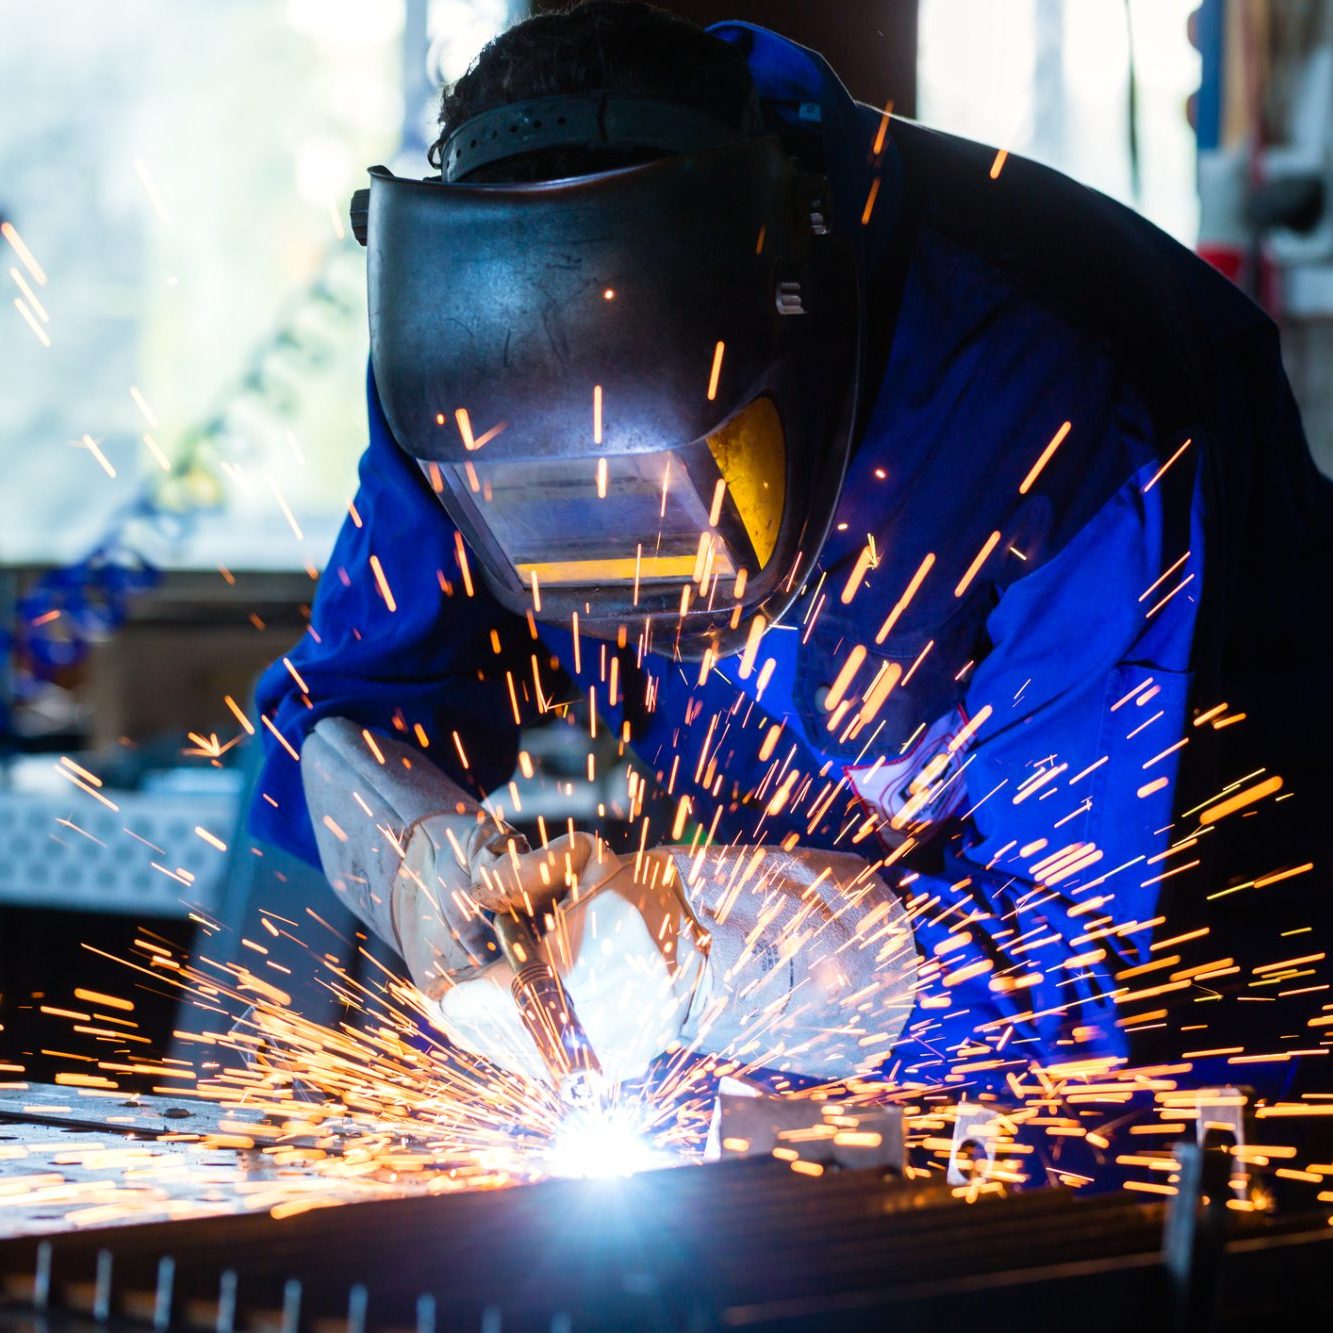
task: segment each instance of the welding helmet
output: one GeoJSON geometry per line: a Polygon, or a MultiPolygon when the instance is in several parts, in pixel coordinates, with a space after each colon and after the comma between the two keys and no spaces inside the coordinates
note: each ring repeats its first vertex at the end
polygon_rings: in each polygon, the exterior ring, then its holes
{"type": "Polygon", "coordinates": [[[467,121],[443,146],[441,177],[418,181],[371,167],[371,185],[353,201],[353,227],[367,247],[371,360],[381,405],[398,445],[416,460],[504,606],[567,625],[575,612],[584,631],[604,638],[647,635],[647,647],[686,657],[723,656],[743,644],[757,617],[771,625],[793,601],[828,532],[849,455],[859,376],[862,321],[854,246],[830,225],[828,185],[753,124],[736,128],[689,107],[609,94],[543,98],[500,108],[467,121]],[[469,183],[462,179],[482,165],[522,153],[567,147],[652,150],[663,156],[636,165],[534,183],[469,183]]]}

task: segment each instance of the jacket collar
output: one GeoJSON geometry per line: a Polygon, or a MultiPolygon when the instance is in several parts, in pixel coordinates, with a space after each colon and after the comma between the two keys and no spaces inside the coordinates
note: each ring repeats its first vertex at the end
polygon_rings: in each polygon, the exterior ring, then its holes
{"type": "Polygon", "coordinates": [[[817,139],[823,163],[811,164],[828,175],[834,196],[836,229],[856,238],[860,258],[873,266],[883,258],[901,200],[901,164],[890,134],[885,137],[880,155],[872,154],[881,112],[857,102],[822,55],[763,27],[729,20],[709,27],[709,33],[738,47],[747,60],[767,121],[783,138],[817,139]],[[875,177],[880,177],[870,226],[861,221],[875,177]]]}

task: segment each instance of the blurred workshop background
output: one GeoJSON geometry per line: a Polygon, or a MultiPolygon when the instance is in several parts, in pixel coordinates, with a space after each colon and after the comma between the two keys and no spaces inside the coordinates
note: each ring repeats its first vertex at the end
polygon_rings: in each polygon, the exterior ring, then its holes
{"type": "MultiPolygon", "coordinates": [[[[350,923],[312,873],[251,844],[238,824],[257,724],[248,697],[257,671],[300,636],[321,564],[347,511],[364,430],[364,254],[348,233],[346,203],[371,162],[422,175],[441,84],[457,78],[487,39],[530,10],[524,0],[49,0],[0,0],[0,247],[8,299],[0,318],[0,1057],[39,1081],[80,1053],[49,1050],[39,1010],[79,985],[115,991],[134,938],[194,947],[225,963],[261,904],[303,926],[317,913],[326,947],[353,958],[350,923]]],[[[824,52],[863,101],[1044,161],[1133,206],[1228,273],[1276,316],[1316,457],[1333,470],[1333,0],[663,0],[667,7],[704,21],[738,17],[770,25],[824,52]]],[[[524,813],[582,817],[600,802],[612,813],[627,784],[611,750],[600,790],[561,781],[554,757],[520,792],[524,813]]],[[[158,1012],[140,1005],[144,1036],[159,1048],[171,1038],[174,1003],[164,992],[158,1012]]],[[[272,965],[295,974],[286,938],[270,940],[272,965]]],[[[524,742],[535,755],[559,751],[537,732],[524,742]]],[[[334,998],[310,994],[312,1017],[334,998]]]]}

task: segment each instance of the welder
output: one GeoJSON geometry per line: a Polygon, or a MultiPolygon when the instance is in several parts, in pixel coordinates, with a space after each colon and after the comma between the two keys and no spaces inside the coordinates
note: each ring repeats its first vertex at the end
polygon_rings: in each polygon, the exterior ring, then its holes
{"type": "MultiPolygon", "coordinates": [[[[377,167],[355,218],[368,249],[371,363],[361,484],[319,587],[307,636],[261,680],[258,702],[273,732],[252,813],[253,832],[317,862],[366,924],[398,948],[445,1031],[473,1052],[537,1073],[554,1067],[510,992],[534,952],[563,989],[557,1015],[616,1077],[632,1076],[657,1052],[691,1046],[826,1079],[879,1070],[899,1079],[978,1081],[1027,1064],[1126,1059],[1125,976],[1154,972],[1153,942],[1198,924],[1212,891],[1293,864],[1325,778],[1316,752],[1330,693],[1301,622],[1329,571],[1330,489],[1312,465],[1267,317],[1202,262],[1127,209],[1048,170],[856,104],[818,54],[740,22],[701,29],[643,4],[594,2],[512,27],[444,97],[430,179],[401,179],[377,167]],[[586,829],[530,847],[484,799],[515,772],[520,714],[583,699],[687,817],[622,862],[586,829]],[[1278,819],[1265,838],[1231,836],[1251,814],[1278,819]],[[1255,807],[1209,821],[1221,793],[1255,807]]],[[[1273,928],[1312,917],[1299,887],[1264,899],[1273,928]]]]}

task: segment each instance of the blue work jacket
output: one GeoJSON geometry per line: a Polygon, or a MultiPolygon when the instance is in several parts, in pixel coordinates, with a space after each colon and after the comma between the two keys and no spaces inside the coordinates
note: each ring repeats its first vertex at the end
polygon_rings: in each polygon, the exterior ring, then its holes
{"type": "MultiPolygon", "coordinates": [[[[896,120],[884,136],[878,111],[855,104],[820,57],[763,30],[732,23],[713,30],[746,51],[769,123],[833,180],[836,222],[859,246],[870,315],[870,350],[858,436],[832,533],[793,611],[763,637],[753,671],[727,658],[700,680],[698,666],[584,640],[577,655],[567,629],[542,627],[542,645],[459,564],[455,530],[385,423],[372,378],[367,393],[370,434],[354,505],[321,579],[306,637],[259,682],[258,707],[295,752],[318,718],[338,714],[420,745],[454,778],[489,791],[511,777],[519,739],[507,672],[529,711],[538,686],[555,698],[556,666],[627,736],[635,753],[715,840],[837,846],[875,859],[908,903],[923,964],[917,1005],[886,1074],[906,1080],[994,1083],[1027,1064],[1127,1058],[1125,1000],[1163,925],[1173,872],[1204,874],[1184,835],[1185,789],[1207,796],[1222,769],[1191,723],[1239,680],[1306,670],[1289,623],[1301,613],[1300,578],[1328,492],[1311,467],[1265,317],[1193,256],[1127,210],[1038,166],[896,120]],[[1247,652],[1237,624],[1264,603],[1265,652],[1247,652]],[[851,726],[877,686],[882,697],[870,724],[851,726]],[[377,555],[397,608],[389,608],[369,563],[377,555]]],[[[317,861],[296,760],[270,736],[250,825],[256,835],[317,861]]]]}

